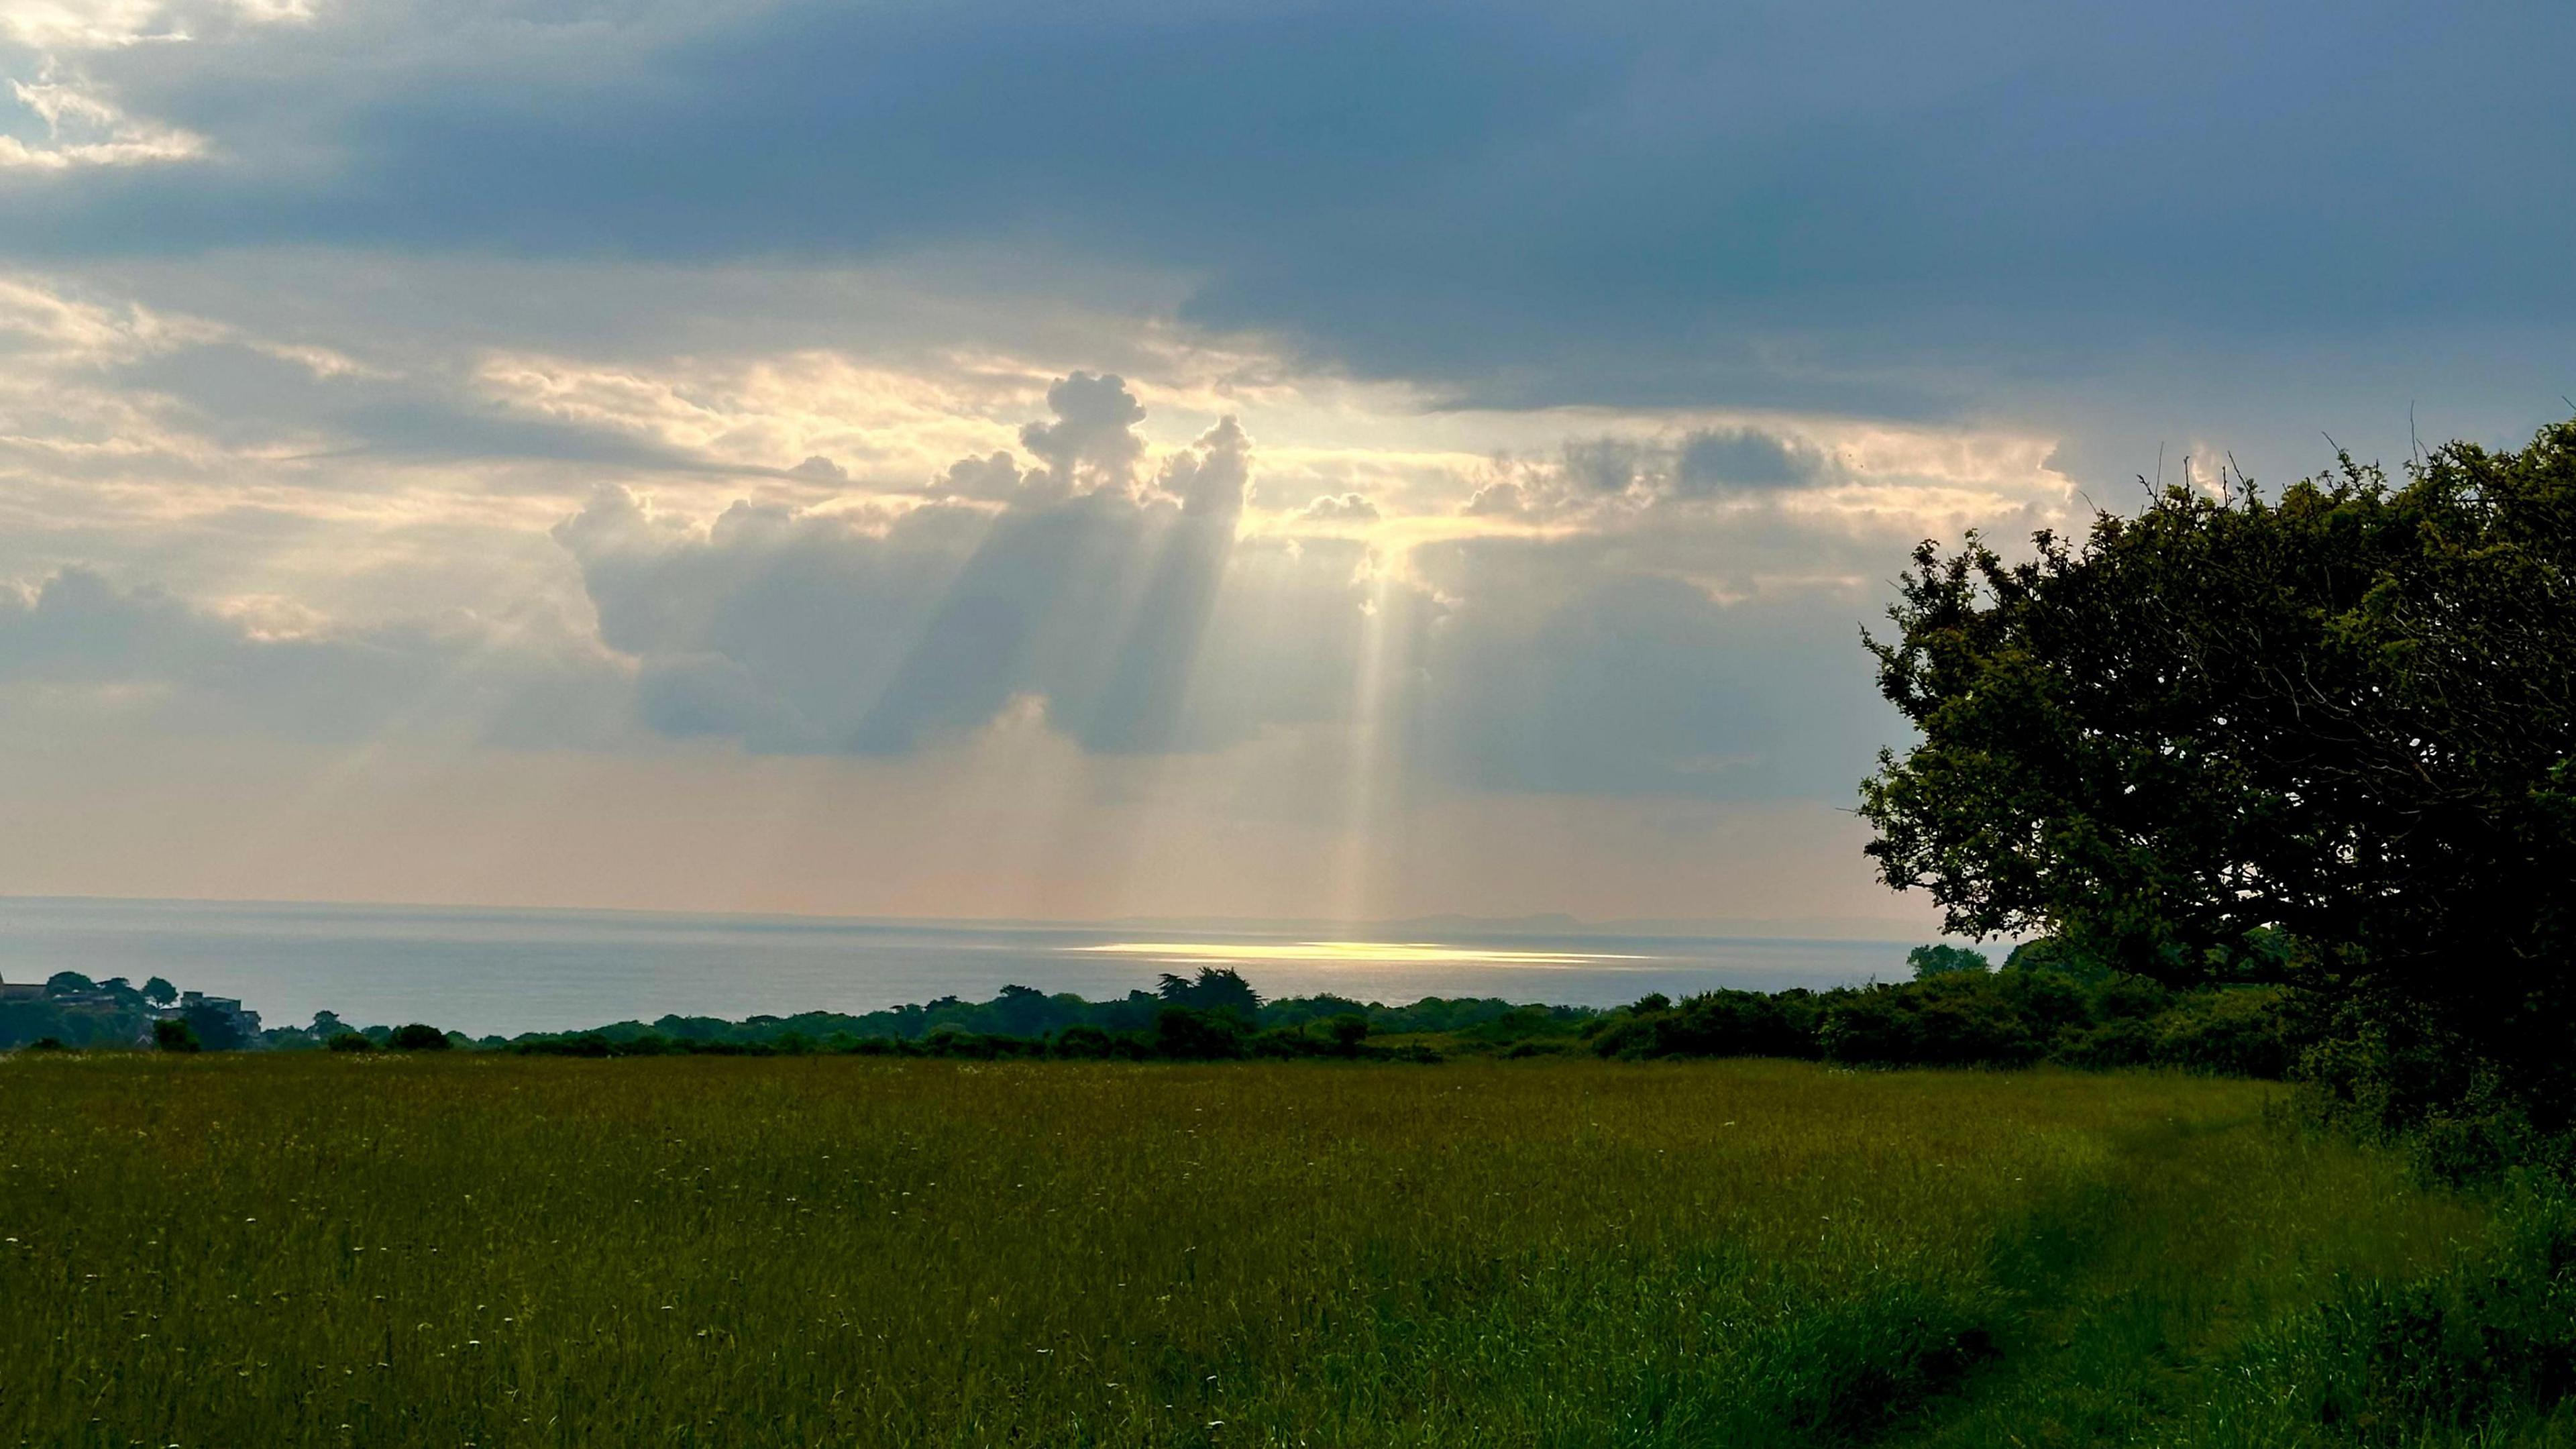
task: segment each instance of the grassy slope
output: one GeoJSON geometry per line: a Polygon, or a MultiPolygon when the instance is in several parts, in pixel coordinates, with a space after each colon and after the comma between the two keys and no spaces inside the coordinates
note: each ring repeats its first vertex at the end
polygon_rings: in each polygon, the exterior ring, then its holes
{"type": "Polygon", "coordinates": [[[2047,1074],[1853,1074],[1758,1061],[1639,1067],[1564,1060],[1441,1067],[993,1065],[817,1059],[584,1062],[300,1057],[13,1059],[0,1072],[0,1442],[801,1443],[1801,1444],[1902,1438],[1947,1445],[2231,1440],[2228,1365],[2244,1332],[2325,1295],[2337,1270],[2403,1276],[2480,1229],[2469,1207],[2410,1188],[2394,1162],[2265,1127],[2266,1087],[2210,1080],[2047,1074]]]}

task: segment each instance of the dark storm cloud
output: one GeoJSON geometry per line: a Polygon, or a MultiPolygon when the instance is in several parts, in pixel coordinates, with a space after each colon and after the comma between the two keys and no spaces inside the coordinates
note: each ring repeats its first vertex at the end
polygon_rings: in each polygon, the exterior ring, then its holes
{"type": "Polygon", "coordinates": [[[1039,245],[1172,269],[1198,279],[1187,317],[1272,332],[1366,371],[1432,380],[1484,401],[1734,402],[1896,413],[1955,409],[2002,383],[2061,380],[2146,337],[2221,344],[2296,335],[2362,339],[2426,322],[2563,329],[2576,315],[2563,241],[2576,225],[2576,93],[2562,83],[2576,18],[2564,5],[1985,3],[1907,11],[1852,4],[1387,7],[1362,5],[629,8],[618,13],[358,6],[194,45],[132,46],[82,64],[130,112],[208,136],[221,162],[7,177],[0,244],[23,258],[276,244],[686,259],[883,257],[972,245],[1039,245]]]}

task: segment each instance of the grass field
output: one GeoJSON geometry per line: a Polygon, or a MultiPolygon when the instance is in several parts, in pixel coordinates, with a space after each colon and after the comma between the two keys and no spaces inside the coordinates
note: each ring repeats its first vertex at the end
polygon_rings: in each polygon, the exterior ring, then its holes
{"type": "Polygon", "coordinates": [[[2277,1335],[2357,1281],[2430,1273],[2484,1238],[2486,1209],[2415,1185],[2399,1162],[2269,1121],[2280,1088],[2202,1078],[2034,1073],[1848,1073],[1789,1063],[1122,1066],[801,1059],[566,1060],[301,1055],[17,1057],[0,1070],[0,1441],[51,1444],[1174,1444],[1447,1445],[2256,1443],[2325,1441],[2277,1335]]]}

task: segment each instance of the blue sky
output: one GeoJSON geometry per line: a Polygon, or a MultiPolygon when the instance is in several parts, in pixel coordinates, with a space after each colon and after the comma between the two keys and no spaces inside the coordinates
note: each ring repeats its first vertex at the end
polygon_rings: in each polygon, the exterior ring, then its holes
{"type": "Polygon", "coordinates": [[[1855,641],[1913,540],[1981,527],[2010,538],[2221,461],[2280,482],[2352,450],[2400,463],[2417,434],[2510,443],[2576,404],[2576,103],[2561,75],[2576,27],[2565,6],[2217,5],[575,5],[45,0],[0,19],[0,742],[29,766],[1,784],[0,890],[1004,915],[1577,913],[1852,927],[1921,919],[1861,869],[1851,787],[1892,732],[1855,641]]]}

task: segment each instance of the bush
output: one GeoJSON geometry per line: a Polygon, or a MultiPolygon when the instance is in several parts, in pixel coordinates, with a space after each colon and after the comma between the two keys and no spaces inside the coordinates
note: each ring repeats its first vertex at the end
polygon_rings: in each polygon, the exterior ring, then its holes
{"type": "Polygon", "coordinates": [[[1818,1038],[1826,1057],[1839,1063],[1876,1065],[2001,1066],[2025,1065],[2040,1058],[2045,1043],[2010,991],[1991,977],[1955,973],[1901,986],[1882,985],[1841,997],[1826,1010],[1818,1038]]]}
{"type": "Polygon", "coordinates": [[[1113,1044],[1110,1034],[1096,1026],[1076,1025],[1059,1032],[1049,1044],[1050,1054],[1061,1058],[1079,1060],[1104,1059],[1111,1055],[1113,1044]]]}
{"type": "Polygon", "coordinates": [[[375,1044],[367,1037],[356,1032],[343,1032],[330,1038],[325,1045],[328,1051],[343,1053],[366,1053],[376,1050],[375,1044]]]}
{"type": "Polygon", "coordinates": [[[2527,1180],[2505,1194],[2493,1243],[2463,1253],[2447,1270],[2410,1283],[2356,1282],[2345,1284],[2340,1300],[2269,1346],[2282,1378],[2311,1386],[2309,1410],[2316,1420],[2366,1443],[2417,1442],[2427,1427],[2472,1431],[2480,1442],[2522,1442],[2510,1432],[2576,1395],[2576,1204],[2563,1185],[2527,1180]]]}
{"type": "Polygon", "coordinates": [[[201,1051],[201,1044],[195,1033],[184,1020],[162,1019],[154,1022],[154,1037],[156,1049],[167,1052],[192,1053],[201,1051]]]}
{"type": "Polygon", "coordinates": [[[2150,1063],[2160,1037],[2153,1023],[2133,1017],[2115,1017],[2090,1026],[2061,1033],[2050,1052],[2051,1059],[2063,1065],[2099,1069],[2138,1067],[2150,1063]]]}
{"type": "Polygon", "coordinates": [[[1770,994],[1723,989],[1687,998],[1677,1007],[1646,1009],[1645,1002],[1588,1037],[1599,1055],[1629,1059],[1649,1059],[1680,1056],[1764,1056],[1811,1059],[1819,1054],[1817,1036],[1821,1015],[1820,998],[1801,989],[1770,994]]]}
{"type": "Polygon", "coordinates": [[[1155,1056],[1185,1060],[1231,1059],[1244,1055],[1245,1029],[1240,1019],[1228,1011],[1205,1011],[1183,1006],[1166,1006],[1158,1011],[1154,1020],[1153,1049],[1155,1056]]]}
{"type": "Polygon", "coordinates": [[[2263,988],[2240,988],[2193,994],[2153,1020],[2157,1035],[2149,1058],[2158,1064],[2218,1074],[2278,1079],[2287,1074],[2292,1063],[2290,1026],[2284,1012],[2282,991],[2263,988]]]}
{"type": "Polygon", "coordinates": [[[393,1049],[401,1051],[441,1051],[450,1049],[451,1044],[446,1035],[434,1027],[421,1023],[411,1023],[398,1028],[393,1034],[389,1044],[393,1049]]]}

